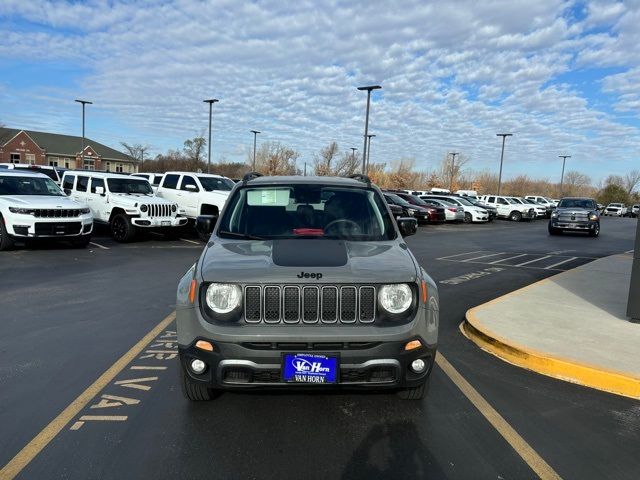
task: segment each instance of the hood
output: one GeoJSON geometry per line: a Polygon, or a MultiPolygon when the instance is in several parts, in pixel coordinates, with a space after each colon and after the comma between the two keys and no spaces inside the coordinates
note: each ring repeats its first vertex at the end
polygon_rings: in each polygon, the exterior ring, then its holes
{"type": "Polygon", "coordinates": [[[15,196],[0,196],[0,201],[8,205],[32,208],[39,208],[54,209],[56,208],[69,209],[83,208],[85,205],[75,201],[68,197],[64,196],[53,196],[31,195],[17,195],[15,196]]]}
{"type": "Polygon", "coordinates": [[[216,201],[225,202],[229,196],[230,191],[225,191],[216,190],[212,191],[205,191],[200,193],[201,198],[216,202],[216,201]]]}
{"type": "Polygon", "coordinates": [[[291,239],[258,241],[244,240],[240,241],[215,238],[204,252],[200,272],[203,280],[240,283],[263,283],[290,284],[302,283],[313,284],[413,282],[416,277],[416,268],[412,256],[404,244],[397,241],[373,242],[353,242],[338,240],[306,239],[291,239]]]}
{"type": "Polygon", "coordinates": [[[137,204],[167,205],[168,204],[172,206],[173,202],[157,197],[151,195],[137,194],[130,194],[112,193],[108,193],[109,197],[112,203],[116,203],[120,205],[126,205],[133,206],[137,204]]]}
{"type": "Polygon", "coordinates": [[[558,208],[557,207],[556,212],[573,213],[571,212],[580,213],[586,213],[595,212],[595,210],[590,208],[570,207],[565,207],[563,208],[558,208]]]}

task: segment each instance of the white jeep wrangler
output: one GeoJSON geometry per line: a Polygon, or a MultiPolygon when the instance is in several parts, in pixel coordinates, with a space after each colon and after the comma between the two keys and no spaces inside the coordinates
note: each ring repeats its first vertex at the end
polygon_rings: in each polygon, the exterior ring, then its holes
{"type": "Polygon", "coordinates": [[[235,185],[233,181],[226,177],[210,174],[187,172],[166,172],[157,190],[156,195],[165,199],[175,202],[185,211],[185,215],[194,220],[200,215],[212,215],[217,216],[222,210],[231,191],[235,185]]]}
{"type": "Polygon", "coordinates": [[[154,196],[151,186],[147,180],[135,177],[114,173],[107,173],[87,171],[66,171],[62,180],[62,187],[67,195],[75,200],[88,204],[93,214],[95,222],[109,224],[112,237],[119,242],[127,242],[133,240],[137,228],[161,228],[166,235],[176,235],[176,227],[185,225],[188,221],[176,203],[170,202],[154,196]]]}
{"type": "Polygon", "coordinates": [[[0,250],[10,250],[16,241],[26,241],[37,238],[52,238],[70,241],[74,247],[85,248],[90,240],[93,227],[93,219],[90,209],[85,205],[67,198],[53,180],[46,175],[30,171],[12,170],[0,170],[0,250]]]}

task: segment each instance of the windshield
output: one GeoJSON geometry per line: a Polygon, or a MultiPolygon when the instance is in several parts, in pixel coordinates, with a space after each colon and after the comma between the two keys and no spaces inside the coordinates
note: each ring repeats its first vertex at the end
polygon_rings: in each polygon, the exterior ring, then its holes
{"type": "Polygon", "coordinates": [[[46,178],[33,176],[12,176],[0,176],[0,195],[31,195],[54,196],[65,196],[58,186],[50,178],[46,178]]]}
{"type": "Polygon", "coordinates": [[[407,208],[412,208],[412,205],[406,201],[406,200],[399,196],[395,194],[393,194],[385,193],[385,197],[389,198],[395,204],[403,206],[407,208]]]}
{"type": "Polygon", "coordinates": [[[470,201],[465,198],[456,198],[456,201],[460,203],[461,205],[468,206],[473,206],[473,205],[470,201]]]}
{"type": "Polygon", "coordinates": [[[417,196],[415,195],[410,195],[411,199],[415,202],[415,204],[422,206],[427,206],[428,204],[423,200],[417,196]]]}
{"type": "Polygon", "coordinates": [[[217,233],[222,238],[266,239],[301,238],[345,239],[357,241],[391,240],[396,236],[392,219],[381,196],[373,189],[324,186],[313,184],[299,184],[291,186],[269,186],[240,188],[231,198],[220,221],[217,233]]]}
{"type": "Polygon", "coordinates": [[[235,184],[230,180],[226,178],[198,176],[204,190],[207,191],[221,190],[222,191],[231,191],[235,184]]]}
{"type": "Polygon", "coordinates": [[[507,197],[506,199],[509,204],[518,204],[521,202],[517,202],[515,199],[507,197]]]}
{"type": "Polygon", "coordinates": [[[557,208],[570,208],[591,209],[595,209],[596,205],[595,201],[590,199],[562,199],[559,204],[557,208]]]}
{"type": "Polygon", "coordinates": [[[109,178],[107,181],[108,188],[111,193],[136,194],[152,194],[153,192],[149,183],[147,180],[128,178],[109,178]]]}

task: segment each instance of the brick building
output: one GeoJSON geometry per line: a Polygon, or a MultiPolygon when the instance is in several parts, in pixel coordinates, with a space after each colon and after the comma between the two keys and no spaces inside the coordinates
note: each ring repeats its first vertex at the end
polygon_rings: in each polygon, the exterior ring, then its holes
{"type": "Polygon", "coordinates": [[[102,170],[114,172],[134,173],[138,171],[137,161],[126,154],[94,141],[85,137],[85,143],[84,162],[81,155],[82,143],[82,137],[0,127],[0,163],[22,163],[38,165],[46,165],[74,169],[102,170]]]}

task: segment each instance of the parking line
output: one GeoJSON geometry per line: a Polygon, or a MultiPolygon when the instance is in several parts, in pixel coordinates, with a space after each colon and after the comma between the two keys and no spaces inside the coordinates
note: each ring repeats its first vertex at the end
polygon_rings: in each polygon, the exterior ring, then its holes
{"type": "Polygon", "coordinates": [[[43,429],[0,470],[0,480],[10,480],[14,478],[51,442],[70,421],[74,419],[91,400],[103,389],[161,333],[175,318],[175,311],[166,317],[123,355],[43,429]]]}
{"type": "Polygon", "coordinates": [[[190,243],[198,245],[200,245],[200,242],[195,241],[181,238],[179,238],[179,240],[190,243]]]}
{"type": "Polygon", "coordinates": [[[541,479],[546,480],[560,480],[561,478],[555,471],[517,432],[485,399],[449,362],[439,351],[438,353],[435,362],[473,405],[477,408],[482,415],[541,479]]]}
{"type": "Polygon", "coordinates": [[[437,258],[440,260],[444,259],[448,259],[459,256],[484,252],[482,251],[470,251],[472,252],[467,252],[453,255],[437,258]]]}
{"type": "Polygon", "coordinates": [[[515,265],[514,266],[518,267],[526,265],[543,260],[549,258],[551,258],[552,255],[545,255],[545,256],[535,259],[515,265]]]}
{"type": "Polygon", "coordinates": [[[491,262],[488,263],[490,264],[495,264],[509,260],[522,257],[527,255],[529,254],[521,254],[510,257],[509,257],[491,262]]]}
{"type": "Polygon", "coordinates": [[[508,252],[499,252],[497,253],[489,254],[471,258],[469,259],[461,260],[461,263],[466,262],[474,261],[479,259],[484,258],[500,255],[507,253],[508,252]]]}
{"type": "Polygon", "coordinates": [[[553,268],[563,264],[571,261],[577,259],[577,257],[569,257],[569,258],[554,264],[544,268],[547,269],[553,269],[553,268]]]}
{"type": "Polygon", "coordinates": [[[90,244],[100,248],[102,249],[109,250],[110,248],[94,242],[89,242],[90,244]]]}

